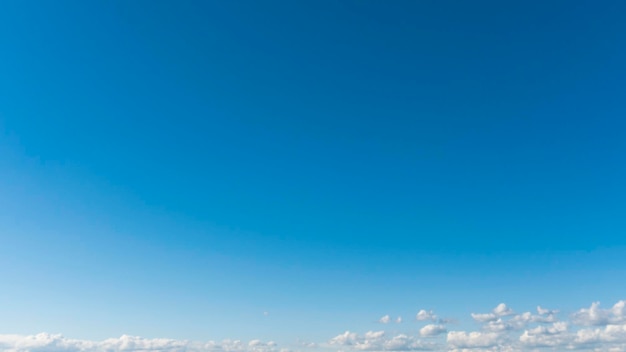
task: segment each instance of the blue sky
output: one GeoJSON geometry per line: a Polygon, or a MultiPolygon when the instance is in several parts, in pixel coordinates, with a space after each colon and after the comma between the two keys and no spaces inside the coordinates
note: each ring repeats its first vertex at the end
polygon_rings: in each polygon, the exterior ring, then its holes
{"type": "MultiPolygon", "coordinates": [[[[5,1],[0,4],[0,330],[0,342],[17,351],[20,338],[45,331],[88,342],[124,335],[199,341],[231,339],[272,341],[295,352],[307,341],[323,349],[384,349],[379,336],[368,335],[374,347],[362,347],[360,337],[333,338],[348,330],[362,335],[372,330],[418,338],[426,322],[445,327],[433,350],[480,346],[458,343],[458,331],[490,332],[489,320],[472,319],[471,313],[488,313],[503,301],[518,314],[543,306],[560,310],[559,320],[531,320],[552,337],[595,326],[606,329],[626,323],[619,301],[626,298],[626,146],[626,56],[624,2],[558,1],[541,2],[365,1],[254,2],[180,1],[5,1]],[[419,310],[434,311],[440,318],[415,321],[419,310]],[[385,316],[404,318],[402,324],[378,322],[385,316]],[[567,332],[559,331],[561,321],[571,325],[567,332]]],[[[66,337],[39,334],[43,350],[66,337]]],[[[506,331],[534,334],[529,321],[506,331]]],[[[500,334],[486,348],[508,348],[500,334]]],[[[493,319],[516,319],[517,315],[493,312],[493,319]]]]}

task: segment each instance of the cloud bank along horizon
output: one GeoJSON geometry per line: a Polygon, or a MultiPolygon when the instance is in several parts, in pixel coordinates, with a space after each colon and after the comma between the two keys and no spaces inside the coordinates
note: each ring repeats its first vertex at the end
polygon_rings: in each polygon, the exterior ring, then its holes
{"type": "Polygon", "coordinates": [[[607,308],[602,308],[599,302],[594,302],[587,308],[582,308],[564,317],[559,311],[538,306],[535,312],[517,312],[503,303],[497,305],[490,313],[472,313],[471,317],[478,326],[477,330],[458,330],[456,319],[440,318],[432,311],[420,310],[412,322],[404,322],[399,318],[392,322],[388,314],[379,319],[378,324],[412,324],[423,323],[418,327],[407,327],[404,332],[390,332],[383,330],[372,330],[361,333],[346,331],[325,341],[313,342],[299,342],[282,346],[272,341],[265,342],[257,339],[246,341],[226,339],[220,342],[211,341],[203,342],[162,338],[146,338],[125,335],[100,341],[72,339],[59,334],[42,333],[34,335],[0,335],[0,347],[3,351],[22,352],[54,351],[59,352],[133,351],[202,352],[207,351],[240,352],[286,352],[326,350],[355,351],[480,351],[502,352],[513,351],[570,350],[606,352],[622,351],[626,350],[626,300],[622,300],[607,308]]]}
{"type": "Polygon", "coordinates": [[[335,350],[446,350],[623,349],[623,303],[626,278],[626,89],[626,0],[478,1],[298,1],[4,0],[0,2],[0,324],[2,350],[32,351],[163,350],[271,351],[308,349],[335,350]]]}

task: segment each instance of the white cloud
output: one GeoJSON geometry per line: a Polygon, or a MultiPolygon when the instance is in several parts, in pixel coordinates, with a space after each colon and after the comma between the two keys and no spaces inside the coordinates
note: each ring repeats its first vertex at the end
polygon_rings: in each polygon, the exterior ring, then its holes
{"type": "MultiPolygon", "coordinates": [[[[488,313],[472,313],[471,317],[480,324],[478,331],[450,331],[432,311],[420,310],[416,319],[429,322],[417,332],[397,331],[392,333],[380,330],[361,333],[347,331],[334,337],[325,343],[296,342],[292,349],[280,348],[276,343],[257,340],[232,340],[200,342],[160,338],[151,339],[126,335],[99,341],[72,339],[61,335],[44,333],[33,335],[0,335],[0,351],[9,352],[140,352],[154,351],[169,352],[297,352],[302,349],[311,352],[332,350],[349,351],[412,351],[483,352],[556,351],[571,350],[601,352],[626,352],[626,301],[619,301],[609,308],[601,308],[599,302],[592,303],[590,307],[580,309],[562,320],[557,317],[559,311],[537,307],[537,313],[525,312],[517,314],[505,304],[500,304],[488,313]]],[[[386,314],[380,321],[385,323],[402,322],[402,317],[393,318],[386,314]]],[[[398,329],[404,326],[393,326],[398,329]]]]}
{"type": "Polygon", "coordinates": [[[557,310],[553,310],[542,308],[541,306],[537,306],[537,313],[541,315],[555,315],[560,312],[557,310]]]}
{"type": "Polygon", "coordinates": [[[602,309],[599,302],[595,302],[591,304],[590,308],[585,308],[581,309],[572,315],[572,321],[574,324],[588,326],[603,326],[611,324],[615,324],[626,323],[626,300],[620,300],[611,309],[602,309]]]}
{"type": "Polygon", "coordinates": [[[337,347],[345,348],[362,351],[415,351],[434,350],[438,346],[433,343],[424,342],[414,337],[403,334],[399,334],[391,337],[387,337],[384,331],[370,331],[362,335],[352,332],[347,331],[329,340],[329,345],[337,347]]]}
{"type": "Polygon", "coordinates": [[[476,332],[454,331],[450,331],[447,335],[447,341],[450,346],[456,348],[488,348],[496,346],[500,343],[501,335],[493,332],[476,332]]]}
{"type": "Polygon", "coordinates": [[[498,318],[495,314],[491,313],[471,313],[472,318],[478,322],[485,323],[485,322],[489,322],[497,320],[498,318]]]}
{"type": "MultiPolygon", "coordinates": [[[[390,315],[385,315],[379,319],[378,322],[382,324],[388,324],[392,322],[392,319],[390,315]]],[[[403,320],[401,316],[399,316],[394,320],[393,321],[398,324],[402,323],[403,320]]]]}
{"type": "MultiPolygon", "coordinates": [[[[569,350],[601,352],[626,352],[626,301],[619,301],[611,307],[603,310],[598,303],[594,303],[588,308],[581,309],[562,322],[558,318],[558,310],[544,308],[537,306],[536,313],[526,312],[517,314],[503,302],[487,313],[472,313],[471,317],[480,324],[480,331],[450,331],[443,335],[446,331],[445,327],[432,311],[421,310],[417,316],[417,320],[428,320],[439,323],[429,324],[420,329],[418,336],[426,338],[430,341],[441,341],[439,336],[445,336],[445,343],[438,344],[437,351],[460,352],[508,352],[531,351],[558,351],[569,350]]],[[[373,348],[384,350],[385,344],[369,343],[363,347],[369,350],[373,348]]]]}
{"type": "MultiPolygon", "coordinates": [[[[498,317],[492,320],[483,321],[483,330],[487,331],[496,332],[513,331],[525,329],[529,324],[536,323],[542,324],[549,323],[553,323],[557,321],[556,317],[553,315],[534,315],[528,311],[520,314],[509,316],[511,317],[505,321],[502,317],[498,317]]],[[[475,315],[473,315],[474,319],[477,320],[475,315]]]]}
{"type": "Polygon", "coordinates": [[[350,346],[354,345],[358,340],[358,334],[353,332],[347,331],[342,334],[336,336],[329,341],[330,345],[350,346]]]}
{"type": "Polygon", "coordinates": [[[501,303],[492,311],[498,316],[508,316],[514,314],[513,310],[509,308],[506,304],[502,303],[501,303]]]}
{"type": "Polygon", "coordinates": [[[302,342],[302,341],[298,344],[306,348],[317,348],[319,345],[317,343],[313,342],[302,342]]]}
{"type": "Polygon", "coordinates": [[[619,341],[626,342],[626,325],[608,325],[604,328],[588,329],[582,329],[577,332],[576,337],[576,342],[579,343],[584,344],[602,342],[606,342],[619,341]]]}
{"type": "Polygon", "coordinates": [[[420,329],[420,335],[424,337],[431,337],[439,335],[446,332],[447,330],[444,325],[430,324],[429,324],[420,329]]]}
{"type": "Polygon", "coordinates": [[[483,329],[484,330],[490,332],[502,332],[512,330],[514,330],[516,326],[509,321],[506,321],[506,322],[499,318],[497,320],[493,321],[489,321],[484,324],[483,329]]]}
{"type": "Polygon", "coordinates": [[[386,315],[384,316],[379,319],[379,323],[386,324],[390,323],[391,319],[390,315],[386,315]]]}
{"type": "Polygon", "coordinates": [[[482,323],[496,321],[500,317],[508,316],[514,314],[513,310],[509,308],[506,304],[501,303],[493,309],[491,313],[471,313],[472,318],[477,321],[482,323]]]}
{"type": "Polygon", "coordinates": [[[259,340],[253,340],[247,343],[237,340],[225,340],[219,343],[211,341],[205,343],[161,338],[151,339],[125,335],[118,338],[112,338],[101,341],[95,341],[72,339],[67,338],[59,334],[40,333],[36,335],[0,335],[0,350],[7,352],[127,352],[136,351],[195,352],[213,351],[236,352],[278,352],[275,342],[263,342],[259,340]]]}
{"type": "Polygon", "coordinates": [[[435,321],[437,320],[437,316],[434,314],[432,310],[431,311],[427,311],[423,309],[417,313],[416,318],[419,321],[429,321],[427,320],[435,321]]]}
{"type": "Polygon", "coordinates": [[[549,347],[564,346],[572,339],[568,331],[568,324],[565,322],[557,322],[549,326],[539,326],[533,329],[525,330],[519,339],[522,344],[532,347],[549,347]]]}

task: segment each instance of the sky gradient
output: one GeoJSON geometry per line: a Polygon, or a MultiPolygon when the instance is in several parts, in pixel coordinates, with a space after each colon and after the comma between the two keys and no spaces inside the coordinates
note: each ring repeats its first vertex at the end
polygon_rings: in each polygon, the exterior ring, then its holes
{"type": "Polygon", "coordinates": [[[626,349],[626,167],[626,3],[619,1],[476,2],[444,1],[6,1],[0,4],[0,346],[13,351],[70,351],[156,349],[165,337],[171,350],[269,351],[311,349],[350,350],[451,350],[469,348],[497,351],[577,348],[626,349]],[[419,311],[438,315],[419,320],[419,311]]]}

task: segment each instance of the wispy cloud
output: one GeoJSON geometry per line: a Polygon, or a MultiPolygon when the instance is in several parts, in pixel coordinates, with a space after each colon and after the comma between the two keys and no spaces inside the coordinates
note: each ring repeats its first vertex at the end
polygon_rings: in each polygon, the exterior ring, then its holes
{"type": "Polygon", "coordinates": [[[386,315],[382,317],[378,320],[378,322],[383,324],[387,324],[391,322],[391,319],[390,315],[386,315]]]}
{"type": "MultiPolygon", "coordinates": [[[[388,324],[392,322],[392,317],[389,315],[385,315],[378,320],[379,323],[384,324],[388,324]]],[[[403,320],[401,316],[398,316],[397,318],[393,320],[396,324],[399,324],[403,322],[403,320]]]]}

